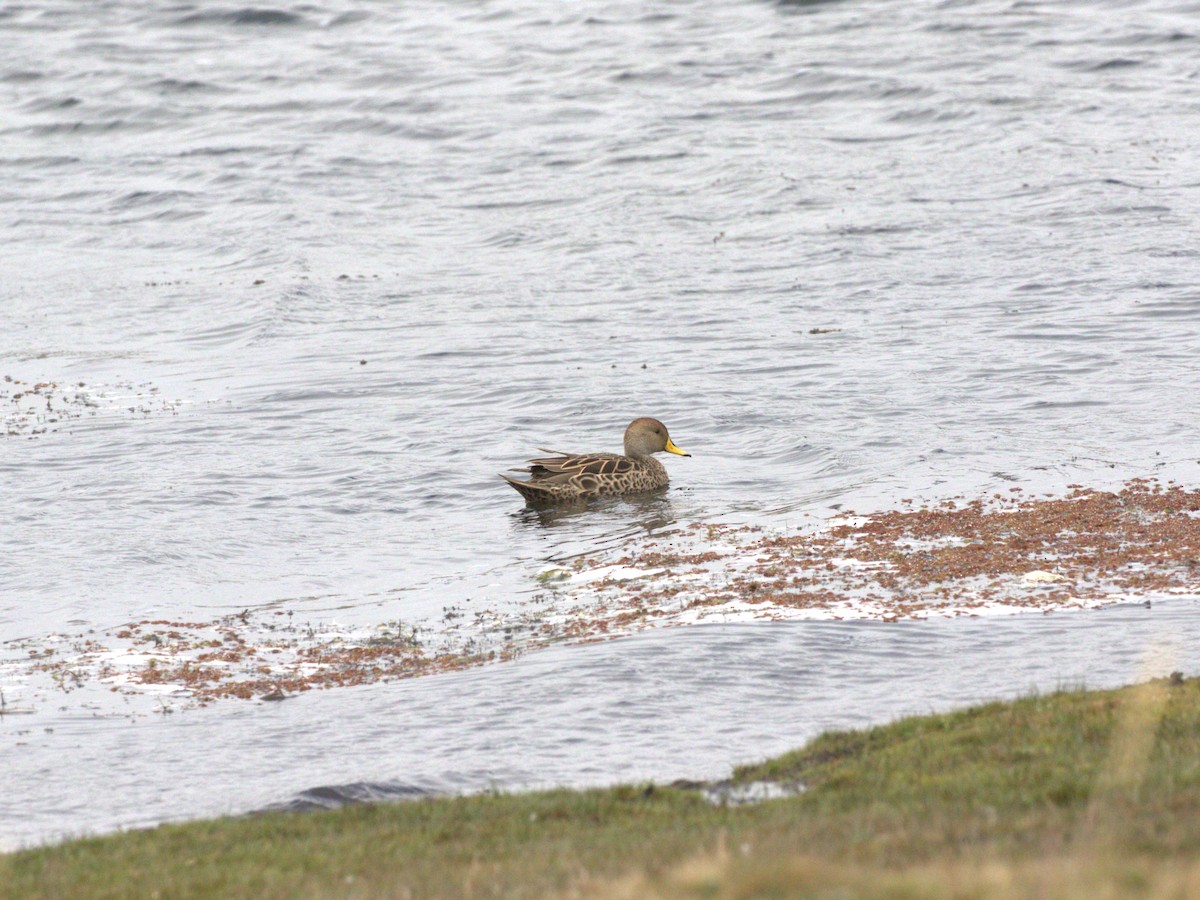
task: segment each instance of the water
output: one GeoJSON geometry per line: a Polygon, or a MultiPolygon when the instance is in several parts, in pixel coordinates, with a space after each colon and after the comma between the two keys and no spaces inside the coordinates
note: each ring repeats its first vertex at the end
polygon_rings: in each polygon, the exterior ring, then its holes
{"type": "MultiPolygon", "coordinates": [[[[242,609],[285,608],[313,621],[434,620],[447,603],[519,603],[545,564],[690,521],[794,522],[798,516],[1019,485],[1047,490],[1159,473],[1196,481],[1196,391],[1200,340],[1199,111],[1200,45],[1196,3],[1039,2],[617,3],[316,3],[255,6],[45,0],[0,6],[0,370],[3,407],[43,413],[14,383],[79,385],[95,403],[56,423],[4,414],[0,451],[0,641],[111,627],[139,617],[206,618],[242,609]],[[692,459],[668,459],[673,490],[654,507],[622,504],[549,520],[523,512],[519,498],[494,476],[541,446],[615,450],[625,423],[643,413],[661,417],[692,459]]],[[[345,743],[358,738],[336,692],[281,706],[288,723],[264,750],[290,762],[296,779],[277,789],[406,776],[400,756],[368,773],[348,754],[330,771],[304,761],[336,722],[345,743]]],[[[225,709],[136,724],[76,724],[83,733],[144,735],[211,721],[225,739],[261,710],[225,709]]],[[[159,814],[211,812],[244,783],[215,777],[159,814]]],[[[558,689],[570,694],[588,677],[581,648],[556,650],[558,689]]],[[[20,836],[124,823],[65,809],[20,836]]],[[[51,766],[52,750],[0,738],[5,766],[51,766]]],[[[417,683],[372,688],[373,704],[430,690],[417,683]]],[[[678,653],[704,654],[701,638],[671,636],[678,653]]],[[[501,684],[510,670],[494,666],[463,677],[501,684]]],[[[670,723],[642,721],[643,737],[670,723]]]]}

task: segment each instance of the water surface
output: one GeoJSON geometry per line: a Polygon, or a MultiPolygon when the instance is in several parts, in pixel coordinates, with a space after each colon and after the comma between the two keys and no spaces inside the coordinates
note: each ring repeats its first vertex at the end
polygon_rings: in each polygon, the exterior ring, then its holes
{"type": "MultiPolygon", "coordinates": [[[[883,2],[679,4],[482,2],[209,4],[35,0],[0,7],[0,288],[0,406],[0,641],[115,626],[134,618],[203,619],[248,608],[286,608],[314,622],[436,621],[446,605],[521,603],[544,565],[684,522],[719,520],[786,526],[805,516],[1019,486],[1051,490],[1163,473],[1195,483],[1200,306],[1198,281],[1200,32],[1196,4],[1142,2],[883,2]],[[495,475],[541,446],[615,450],[626,422],[656,414],[693,458],[669,460],[673,488],[655,507],[623,503],[551,519],[530,515],[495,475]],[[91,399],[43,409],[16,383],[75,386],[91,399]]],[[[340,716],[341,697],[315,697],[284,706],[262,748],[298,774],[285,788],[407,776],[396,758],[371,772],[344,751],[369,725],[340,716]]],[[[151,723],[82,724],[70,749],[11,740],[14,719],[0,724],[4,764],[42,781],[86,748],[105,766],[122,764],[108,735],[213,726],[229,741],[257,708],[151,723]]],[[[19,810],[19,836],[128,822],[30,799],[19,810]]],[[[160,806],[158,816],[214,810],[239,781],[214,779],[160,806]]],[[[1042,658],[1032,622],[1004,623],[1028,641],[1009,661],[1013,686],[1042,658]]],[[[586,682],[585,655],[562,649],[555,678],[564,695],[586,682]]],[[[372,689],[373,705],[427,691],[415,684],[372,689]]],[[[673,653],[704,655],[702,638],[672,636],[673,653]]],[[[499,667],[465,676],[486,685],[516,676],[499,667]]],[[[172,768],[142,754],[148,784],[172,768]]],[[[831,702],[852,711],[858,700],[833,684],[831,702]]],[[[668,716],[638,719],[648,741],[668,716]]],[[[783,745],[742,742],[744,756],[783,745]]]]}

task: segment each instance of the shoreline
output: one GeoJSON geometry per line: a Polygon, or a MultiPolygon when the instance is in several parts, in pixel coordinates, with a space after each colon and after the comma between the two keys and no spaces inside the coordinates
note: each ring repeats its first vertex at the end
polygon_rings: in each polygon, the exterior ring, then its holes
{"type": "Polygon", "coordinates": [[[718,781],[743,762],[779,754],[825,731],[888,723],[901,716],[946,711],[1065,688],[1111,689],[1141,675],[1200,670],[1197,647],[1176,637],[1195,631],[1200,600],[1182,600],[1146,607],[1128,605],[1067,615],[1016,616],[1007,621],[975,617],[922,622],[791,622],[648,630],[624,640],[551,648],[505,664],[342,691],[309,691],[290,702],[226,703],[174,715],[101,717],[85,703],[81,710],[9,718],[3,755],[13,782],[5,846],[30,846],[76,834],[102,834],[160,823],[246,813],[315,797],[324,803],[364,796],[469,795],[492,792],[598,788],[627,781],[718,781]],[[71,766],[50,782],[43,781],[47,760],[72,760],[71,766]]]}
{"type": "Polygon", "coordinates": [[[691,786],[630,785],[594,790],[483,795],[349,806],[330,811],[268,813],[161,826],[0,855],[0,877],[15,897],[168,893],[173,896],[313,896],[347,892],[355,895],[476,896],[527,892],[605,897],[738,895],[839,889],[873,897],[903,891],[925,895],[1077,896],[1120,883],[1123,895],[1160,896],[1200,884],[1200,768],[1183,761],[1200,759],[1200,681],[1174,675],[1108,691],[1066,691],[901,720],[875,728],[825,733],[798,750],[735,770],[731,784],[804,785],[802,790],[752,803],[712,803],[691,786]]]}

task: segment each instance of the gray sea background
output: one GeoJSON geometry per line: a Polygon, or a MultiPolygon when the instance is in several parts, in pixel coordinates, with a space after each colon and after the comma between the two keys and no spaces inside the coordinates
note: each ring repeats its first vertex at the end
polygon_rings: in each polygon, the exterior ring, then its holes
{"type": "MultiPolygon", "coordinates": [[[[1148,476],[1200,483],[1200,139],[1200,3],[1136,0],[830,0],[826,2],[325,2],[281,4],[34,0],[0,7],[0,378],[0,646],[145,618],[207,619],[243,610],[285,609],[311,623],[435,622],[448,604],[520,604],[545,567],[698,521],[789,527],[799,520],[1011,488],[1051,492],[1148,476]],[[535,515],[495,476],[539,448],[617,450],[626,422],[657,415],[693,458],[668,460],[672,489],[651,505],[614,503],[551,519],[535,515]],[[58,385],[50,406],[18,385],[58,385]]],[[[1195,669],[1200,611],[1192,597],[1151,606],[933,623],[697,626],[590,646],[563,646],[468,672],[146,717],[95,701],[41,703],[32,717],[0,716],[0,847],[290,802],[323,785],[334,798],[726,775],[730,766],[790,748],[820,731],[1065,684],[1115,684],[1137,676],[1148,647],[1170,644],[1174,666],[1195,669]]],[[[0,687],[19,697],[16,669],[0,669],[0,687]]]]}

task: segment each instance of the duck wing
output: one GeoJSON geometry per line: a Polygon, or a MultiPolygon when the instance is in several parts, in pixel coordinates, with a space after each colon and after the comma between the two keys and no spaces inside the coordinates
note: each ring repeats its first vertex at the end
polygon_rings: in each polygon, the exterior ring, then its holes
{"type": "Polygon", "coordinates": [[[616,454],[580,454],[558,453],[540,448],[544,452],[557,453],[553,456],[529,460],[530,466],[527,471],[531,474],[531,481],[551,480],[558,482],[564,482],[580,475],[614,475],[627,472],[634,468],[634,462],[627,457],[616,454]]]}

